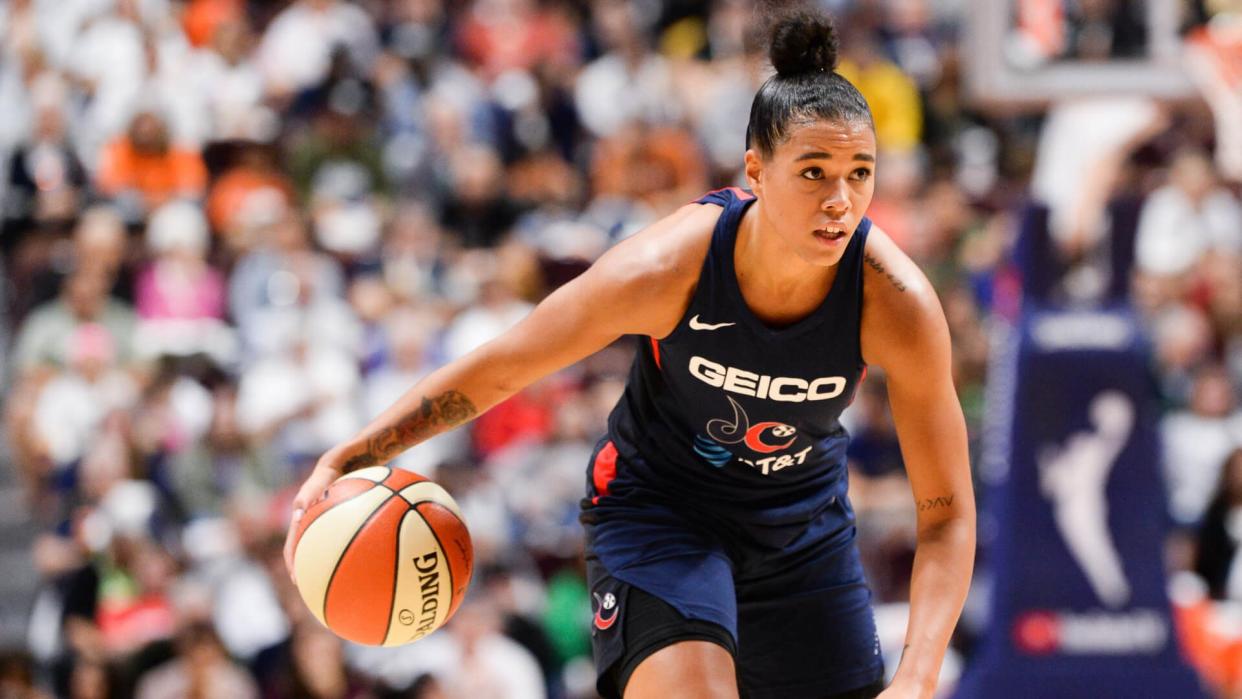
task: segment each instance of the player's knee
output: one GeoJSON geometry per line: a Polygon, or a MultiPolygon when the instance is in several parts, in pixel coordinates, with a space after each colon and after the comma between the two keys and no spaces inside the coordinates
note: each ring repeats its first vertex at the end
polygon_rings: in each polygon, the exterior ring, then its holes
{"type": "Polygon", "coordinates": [[[704,641],[682,641],[660,649],[640,662],[631,675],[624,689],[624,699],[736,699],[739,695],[733,658],[729,651],[715,643],[704,641]]]}

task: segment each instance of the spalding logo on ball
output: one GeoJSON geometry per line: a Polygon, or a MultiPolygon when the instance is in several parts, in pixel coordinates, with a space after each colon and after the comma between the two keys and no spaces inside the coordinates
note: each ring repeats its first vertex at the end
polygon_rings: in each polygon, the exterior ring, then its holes
{"type": "Polygon", "coordinates": [[[472,542],[458,506],[445,489],[415,473],[380,465],[342,475],[309,507],[299,523],[295,540],[294,567],[299,593],[317,619],[339,636],[361,644],[395,646],[421,639],[445,623],[461,603],[472,573],[472,542]]]}

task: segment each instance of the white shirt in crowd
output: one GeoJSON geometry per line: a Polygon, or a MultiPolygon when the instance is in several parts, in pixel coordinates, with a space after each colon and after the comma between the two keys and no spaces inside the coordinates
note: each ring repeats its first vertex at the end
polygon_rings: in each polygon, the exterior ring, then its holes
{"type": "Polygon", "coordinates": [[[1176,521],[1187,524],[1196,523],[1202,517],[1218,486],[1221,469],[1227,456],[1242,443],[1242,413],[1237,412],[1225,417],[1208,417],[1186,410],[1171,414],[1163,420],[1161,427],[1165,453],[1164,463],[1170,500],[1170,509],[1176,521]]]}
{"type": "Polygon", "coordinates": [[[1206,251],[1217,249],[1236,252],[1242,249],[1242,206],[1227,190],[1217,189],[1207,194],[1199,207],[1180,189],[1171,185],[1160,188],[1152,193],[1143,207],[1139,222],[1136,246],[1136,255],[1139,268],[1146,272],[1159,275],[1177,275],[1188,271],[1206,251]]]}
{"type": "Polygon", "coordinates": [[[378,40],[372,21],[365,11],[351,3],[319,0],[315,3],[303,0],[290,6],[276,17],[265,34],[258,49],[259,66],[269,87],[279,92],[292,92],[316,85],[326,77],[330,68],[333,50],[339,47],[346,48],[355,62],[366,66],[378,52],[378,40]]]}

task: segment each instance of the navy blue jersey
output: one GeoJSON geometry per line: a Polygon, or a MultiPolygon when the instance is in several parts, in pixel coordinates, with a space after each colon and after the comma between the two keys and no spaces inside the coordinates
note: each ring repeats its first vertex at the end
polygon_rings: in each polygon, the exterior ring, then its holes
{"type": "MultiPolygon", "coordinates": [[[[665,339],[643,338],[624,393],[609,419],[609,440],[594,463],[589,486],[591,502],[601,510],[645,494],[740,525],[759,541],[780,545],[843,497],[847,488],[845,453],[848,436],[838,420],[865,372],[860,347],[864,247],[871,223],[864,218],[846,247],[831,288],[821,305],[805,318],[787,327],[770,328],[751,312],[743,299],[734,266],[734,250],[739,222],[755,196],[735,187],[709,193],[697,201],[723,206],[692,299],[675,329],[665,339]]],[[[844,502],[836,525],[827,528],[844,534],[853,516],[844,502]]]]}

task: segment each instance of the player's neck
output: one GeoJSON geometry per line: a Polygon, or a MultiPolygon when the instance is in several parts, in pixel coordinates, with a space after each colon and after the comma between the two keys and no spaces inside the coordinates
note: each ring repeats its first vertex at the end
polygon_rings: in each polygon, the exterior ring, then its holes
{"type": "Polygon", "coordinates": [[[792,250],[781,236],[771,228],[762,210],[763,201],[758,201],[748,210],[739,223],[734,255],[735,267],[739,280],[746,279],[751,287],[766,292],[797,295],[809,291],[813,294],[819,290],[826,290],[835,276],[836,267],[823,267],[809,263],[792,250]]]}
{"type": "Polygon", "coordinates": [[[800,319],[820,305],[831,287],[839,266],[824,267],[811,264],[792,251],[776,231],[763,228],[765,219],[760,209],[761,201],[750,208],[739,223],[734,253],[734,268],[743,297],[753,313],[768,323],[787,324],[800,319]]]}

